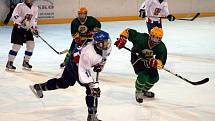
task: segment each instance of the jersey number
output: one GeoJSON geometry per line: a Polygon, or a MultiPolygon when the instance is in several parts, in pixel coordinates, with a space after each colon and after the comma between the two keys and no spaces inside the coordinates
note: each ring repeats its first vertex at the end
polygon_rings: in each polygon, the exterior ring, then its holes
{"type": "Polygon", "coordinates": [[[85,73],[87,75],[88,79],[91,75],[88,69],[85,73]]]}
{"type": "Polygon", "coordinates": [[[159,8],[155,8],[154,15],[158,15],[160,13],[161,9],[159,8]]]}

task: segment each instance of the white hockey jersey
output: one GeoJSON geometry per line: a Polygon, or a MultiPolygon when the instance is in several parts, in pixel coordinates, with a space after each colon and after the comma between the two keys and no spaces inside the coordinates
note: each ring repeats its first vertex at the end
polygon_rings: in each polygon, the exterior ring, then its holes
{"type": "Polygon", "coordinates": [[[94,50],[94,45],[91,43],[89,44],[81,50],[80,58],[78,66],[79,79],[81,83],[86,84],[92,82],[94,82],[92,75],[91,76],[92,67],[96,65],[97,64],[105,64],[106,60],[109,55],[111,51],[111,47],[107,50],[103,50],[103,52],[102,56],[96,53],[95,48],[94,50]]]}
{"type": "Polygon", "coordinates": [[[145,9],[146,15],[147,17],[153,21],[160,21],[160,18],[158,17],[164,17],[168,15],[169,15],[168,5],[167,0],[163,0],[162,4],[161,2],[160,4],[159,0],[145,0],[142,4],[140,8],[141,9],[145,9]]]}
{"type": "Polygon", "coordinates": [[[30,22],[30,26],[33,26],[35,28],[37,26],[38,12],[38,7],[34,5],[30,6],[32,7],[30,9],[24,2],[22,3],[17,4],[17,5],[14,10],[12,15],[12,19],[15,25],[16,24],[17,24],[21,26],[22,27],[21,21],[22,22],[26,15],[26,14],[30,14],[32,16],[30,22]]]}

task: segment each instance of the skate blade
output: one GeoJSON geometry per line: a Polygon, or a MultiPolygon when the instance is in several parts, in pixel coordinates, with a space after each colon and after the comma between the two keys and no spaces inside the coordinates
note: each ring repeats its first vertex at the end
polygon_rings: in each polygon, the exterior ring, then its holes
{"type": "Polygon", "coordinates": [[[23,67],[22,70],[29,71],[31,71],[31,68],[23,67]]]}
{"type": "Polygon", "coordinates": [[[33,93],[36,97],[36,98],[40,99],[40,97],[38,96],[36,91],[32,85],[29,86],[29,87],[33,93]]]}
{"type": "Polygon", "coordinates": [[[10,72],[15,72],[15,69],[12,69],[6,68],[5,71],[10,72]]]}

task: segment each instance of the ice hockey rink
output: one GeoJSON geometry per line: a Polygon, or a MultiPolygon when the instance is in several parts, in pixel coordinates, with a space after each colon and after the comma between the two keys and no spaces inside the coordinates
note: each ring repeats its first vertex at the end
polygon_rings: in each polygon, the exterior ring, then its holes
{"type": "MultiPolygon", "coordinates": [[[[198,18],[194,21],[177,21],[171,22],[163,20],[163,26],[165,34],[163,40],[167,47],[168,51],[168,59],[165,67],[186,78],[192,81],[197,81],[209,77],[210,81],[204,85],[194,86],[163,70],[159,71],[160,75],[160,79],[151,90],[156,94],[155,99],[144,99],[143,104],[138,104],[135,100],[134,94],[135,90],[134,86],[136,76],[130,63],[130,53],[124,49],[119,50],[114,46],[111,54],[104,69],[99,78],[100,86],[102,92],[99,100],[98,117],[105,121],[215,121],[215,67],[215,17],[205,17],[203,18],[198,18]]],[[[5,72],[5,66],[10,48],[11,50],[10,37],[12,26],[1,26],[0,29],[0,121],[82,121],[86,120],[87,114],[87,108],[85,104],[85,88],[81,87],[78,83],[73,87],[69,87],[68,89],[51,91],[44,92],[44,99],[37,99],[29,89],[29,84],[44,82],[48,79],[61,76],[62,71],[58,66],[64,59],[65,55],[58,55],[40,39],[35,39],[36,45],[31,61],[33,68],[31,72],[25,71],[21,67],[25,46],[20,50],[14,63],[17,68],[16,72],[5,72]]],[[[72,40],[70,33],[70,24],[62,24],[60,25],[39,25],[40,35],[57,50],[60,51],[68,49],[72,40]]],[[[142,32],[147,32],[144,20],[134,21],[102,22],[102,29],[109,32],[113,43],[115,42],[120,32],[126,28],[132,28],[142,32]]],[[[131,43],[129,41],[126,46],[131,47],[131,43]]]]}

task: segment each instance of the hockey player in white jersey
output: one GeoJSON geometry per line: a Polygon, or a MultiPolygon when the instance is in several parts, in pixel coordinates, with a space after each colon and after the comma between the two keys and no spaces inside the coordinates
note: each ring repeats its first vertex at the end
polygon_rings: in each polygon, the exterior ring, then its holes
{"type": "Polygon", "coordinates": [[[22,3],[19,3],[15,8],[12,15],[13,25],[14,25],[11,36],[12,49],[9,51],[8,60],[6,66],[6,70],[13,70],[13,72],[16,68],[13,64],[13,63],[18,52],[23,44],[24,43],[26,43],[26,47],[25,54],[22,66],[27,69],[31,69],[32,67],[29,63],[29,61],[33,53],[33,50],[35,45],[34,41],[33,34],[38,35],[37,26],[38,8],[37,6],[33,5],[33,0],[26,0],[22,3]]]}
{"type": "Polygon", "coordinates": [[[70,58],[65,67],[63,73],[61,77],[57,79],[55,78],[51,79],[44,83],[36,84],[30,87],[34,94],[39,98],[43,98],[43,91],[44,91],[69,88],[67,87],[72,86],[78,81],[80,85],[85,87],[86,89],[86,98],[85,98],[88,109],[88,116],[87,121],[102,121],[98,119],[96,115],[97,111],[98,101],[97,97],[101,96],[100,95],[100,92],[99,83],[94,81],[93,77],[91,75],[91,70],[92,68],[94,72],[100,72],[103,68],[107,58],[109,56],[111,49],[111,42],[108,33],[103,31],[97,31],[93,36],[94,41],[90,43],[84,47],[80,49],[74,49],[74,50],[71,54],[70,58]]]}
{"type": "Polygon", "coordinates": [[[174,21],[175,19],[175,17],[171,14],[169,12],[167,0],[145,0],[142,4],[139,10],[139,17],[146,18],[144,17],[148,17],[146,19],[146,23],[148,30],[149,33],[151,29],[156,26],[160,28],[162,28],[162,24],[161,17],[168,17],[166,18],[170,21],[174,21]]]}

